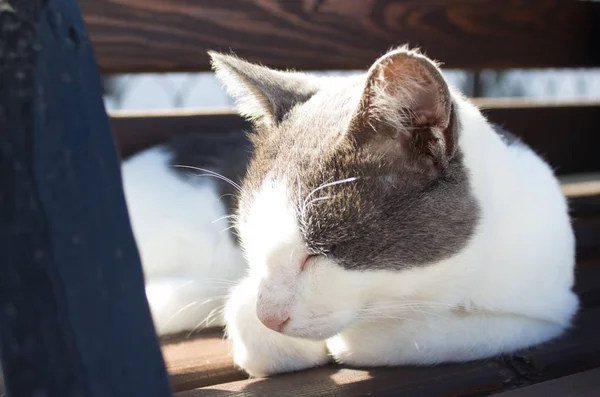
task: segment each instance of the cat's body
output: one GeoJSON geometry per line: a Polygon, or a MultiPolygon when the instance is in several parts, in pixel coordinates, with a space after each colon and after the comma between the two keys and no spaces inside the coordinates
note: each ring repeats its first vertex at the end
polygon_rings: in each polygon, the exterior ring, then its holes
{"type": "Polygon", "coordinates": [[[145,151],[125,161],[122,167],[123,183],[133,229],[142,261],[146,280],[146,291],[158,333],[162,335],[195,330],[211,325],[223,325],[221,306],[229,288],[243,275],[246,265],[243,255],[231,230],[232,196],[235,192],[230,184],[216,177],[214,173],[225,174],[238,181],[245,169],[249,150],[247,137],[240,132],[214,134],[206,133],[178,137],[164,144],[145,151]]]}
{"type": "MultiPolygon", "coordinates": [[[[418,53],[399,48],[377,61],[366,75],[348,78],[322,79],[274,71],[215,53],[213,57],[219,75],[240,99],[241,111],[255,121],[255,151],[241,189],[236,224],[248,264],[248,271],[230,235],[224,249],[206,259],[206,240],[213,241],[215,229],[206,222],[225,215],[225,206],[216,204],[217,190],[187,189],[181,178],[172,188],[156,187],[171,197],[169,205],[179,206],[174,217],[183,221],[178,235],[191,237],[187,259],[197,257],[185,274],[201,286],[203,278],[242,279],[226,302],[225,319],[236,363],[255,376],[300,369],[335,360],[352,365],[428,364],[484,358],[544,342],[562,333],[568,327],[579,303],[573,292],[574,239],[565,198],[549,166],[519,140],[498,134],[473,105],[447,87],[435,65],[418,53]]],[[[128,187],[133,162],[144,172],[143,157],[124,166],[126,192],[149,286],[170,273],[160,274],[153,264],[168,264],[172,243],[156,242],[157,235],[140,233],[158,223],[141,219],[153,211],[136,212],[141,189],[128,187]]],[[[153,307],[160,332],[199,323],[199,317],[170,328],[153,307]]],[[[160,295],[152,297],[148,289],[151,306],[157,305],[160,295]]],[[[195,295],[210,298],[211,291],[196,291],[195,295]]],[[[173,172],[164,178],[176,180],[173,172]]]]}

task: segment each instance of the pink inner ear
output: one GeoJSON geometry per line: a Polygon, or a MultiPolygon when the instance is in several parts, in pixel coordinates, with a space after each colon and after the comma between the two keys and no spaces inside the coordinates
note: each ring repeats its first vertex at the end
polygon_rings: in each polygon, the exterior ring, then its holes
{"type": "Polygon", "coordinates": [[[435,125],[439,123],[439,116],[434,112],[430,110],[417,110],[415,118],[412,124],[416,127],[430,126],[435,125]]]}
{"type": "Polygon", "coordinates": [[[432,76],[430,71],[418,60],[414,58],[408,58],[401,56],[397,56],[382,65],[382,69],[379,76],[380,81],[383,80],[386,88],[387,94],[391,96],[405,95],[405,98],[398,98],[399,102],[403,99],[407,102],[414,116],[413,122],[415,126],[433,125],[444,121],[445,106],[443,93],[441,93],[435,78],[432,76]]]}
{"type": "Polygon", "coordinates": [[[443,146],[449,144],[438,140],[445,138],[444,132],[450,123],[450,98],[446,83],[435,65],[425,57],[415,53],[397,52],[381,59],[371,69],[359,108],[350,125],[350,129],[359,142],[368,144],[371,150],[398,155],[405,155],[409,152],[419,153],[430,152],[437,146],[443,146]]]}
{"type": "Polygon", "coordinates": [[[386,120],[400,127],[404,126],[408,128],[429,125],[443,124],[447,121],[446,100],[444,91],[445,83],[435,76],[436,71],[434,66],[422,59],[404,54],[398,54],[381,62],[371,76],[371,89],[369,95],[368,103],[372,106],[380,120],[386,120]]]}
{"type": "Polygon", "coordinates": [[[415,112],[415,118],[414,122],[415,126],[434,125],[440,122],[444,118],[443,111],[443,102],[434,87],[432,81],[428,84],[423,86],[423,91],[419,92],[415,101],[414,114],[415,112]]]}

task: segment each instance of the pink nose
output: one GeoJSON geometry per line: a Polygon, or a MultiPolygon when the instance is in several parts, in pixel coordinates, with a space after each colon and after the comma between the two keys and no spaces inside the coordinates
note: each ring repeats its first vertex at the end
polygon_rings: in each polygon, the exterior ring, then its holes
{"type": "Polygon", "coordinates": [[[260,321],[268,328],[274,331],[278,332],[282,332],[283,329],[285,325],[289,322],[290,318],[282,319],[284,320],[278,319],[271,319],[273,318],[266,319],[262,319],[261,317],[260,321]]]}

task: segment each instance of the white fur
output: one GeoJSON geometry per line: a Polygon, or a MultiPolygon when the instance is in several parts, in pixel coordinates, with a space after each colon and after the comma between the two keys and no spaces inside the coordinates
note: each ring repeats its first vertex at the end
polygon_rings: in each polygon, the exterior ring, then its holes
{"type": "Polygon", "coordinates": [[[573,291],[574,239],[565,199],[549,166],[530,150],[519,146],[507,147],[475,107],[454,93],[462,128],[459,146],[471,177],[472,191],[481,206],[482,218],[472,239],[460,253],[438,263],[401,272],[383,271],[352,272],[344,270],[326,258],[319,258],[302,273],[299,269],[304,250],[294,209],[297,204],[289,201],[285,182],[268,177],[255,196],[246,222],[240,225],[241,240],[248,255],[250,271],[245,280],[236,287],[226,307],[226,319],[230,339],[233,343],[235,362],[251,374],[257,376],[308,367],[325,362],[324,343],[336,361],[358,365],[426,364],[477,359],[513,351],[548,340],[562,333],[569,326],[579,302],[573,291]],[[271,310],[274,317],[291,317],[281,335],[260,325],[256,313],[257,302],[262,312],[271,310]]]}
{"type": "Polygon", "coordinates": [[[158,333],[162,335],[206,326],[207,317],[215,318],[213,324],[223,324],[222,316],[218,312],[230,287],[243,273],[246,266],[241,252],[229,232],[225,231],[229,223],[223,218],[227,215],[214,181],[208,177],[195,177],[190,182],[180,178],[168,164],[168,154],[160,148],[152,148],[126,161],[122,167],[123,183],[132,226],[142,261],[146,282],[146,292],[158,333]]]}
{"type": "MultiPolygon", "coordinates": [[[[472,192],[481,208],[481,219],[469,244],[454,256],[434,264],[403,271],[348,271],[323,256],[310,261],[303,271],[301,266],[308,252],[302,239],[297,214],[304,204],[291,202],[286,181],[268,174],[259,190],[254,192],[248,213],[239,227],[241,241],[250,265],[243,280],[232,290],[225,307],[228,338],[233,344],[234,362],[255,377],[316,366],[333,359],[348,364],[365,366],[407,364],[428,364],[484,358],[544,342],[561,334],[570,324],[579,302],[572,290],[574,279],[574,237],[564,196],[549,166],[530,150],[519,145],[507,147],[476,108],[453,92],[461,127],[459,146],[470,175],[472,192]],[[259,319],[287,320],[281,334],[266,328],[259,319]]],[[[167,154],[156,148],[131,159],[123,167],[124,185],[134,231],[140,250],[146,277],[146,290],[159,334],[192,329],[221,304],[229,285],[243,275],[246,263],[230,235],[221,232],[228,224],[214,221],[226,215],[213,182],[202,177],[202,183],[192,184],[177,177],[167,166],[167,154]]],[[[378,109],[397,107],[379,92],[383,102],[375,103],[378,109]]],[[[255,104],[245,112],[255,116],[263,104],[255,104]]],[[[392,115],[392,122],[403,123],[406,119],[392,115]]]]}

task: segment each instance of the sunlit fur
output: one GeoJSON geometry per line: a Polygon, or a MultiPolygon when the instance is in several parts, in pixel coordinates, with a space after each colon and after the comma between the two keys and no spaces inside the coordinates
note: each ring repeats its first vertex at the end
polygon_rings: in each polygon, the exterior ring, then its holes
{"type": "Polygon", "coordinates": [[[475,232],[466,246],[452,256],[425,266],[417,266],[400,271],[386,270],[349,271],[335,263],[335,259],[321,256],[301,272],[301,260],[309,252],[301,236],[298,203],[290,199],[289,175],[267,174],[262,183],[247,197],[239,230],[250,268],[248,275],[233,291],[225,312],[229,338],[233,345],[235,362],[253,376],[260,376],[310,367],[329,361],[329,354],[337,361],[352,365],[369,366],[407,364],[427,364],[478,359],[511,352],[546,341],[561,334],[570,324],[579,301],[573,292],[574,242],[566,201],[550,168],[541,158],[523,145],[507,145],[476,108],[458,94],[451,92],[460,126],[458,146],[470,179],[470,188],[481,210],[475,232]],[[281,334],[265,328],[256,317],[257,310],[270,313],[275,317],[290,317],[281,334]]]}
{"type": "MultiPolygon", "coordinates": [[[[451,97],[459,126],[457,147],[468,176],[468,192],[478,204],[477,224],[464,245],[455,245],[453,254],[429,263],[391,267],[368,262],[359,270],[349,270],[336,261],[335,255],[319,255],[302,266],[307,255],[315,253],[307,246],[306,229],[320,221],[314,216],[309,226],[303,216],[314,207],[335,202],[329,194],[332,185],[336,194],[348,196],[360,194],[361,180],[350,174],[336,180],[326,179],[309,188],[300,183],[302,171],[293,167],[273,170],[267,155],[254,169],[244,187],[237,228],[248,265],[230,234],[221,232],[230,225],[216,186],[206,175],[194,183],[175,176],[168,163],[168,156],[162,149],[152,149],[126,162],[123,167],[124,185],[132,223],[144,267],[147,294],[159,335],[206,326],[205,318],[224,304],[224,295],[230,293],[222,318],[216,315],[216,324],[225,321],[236,364],[255,377],[316,366],[334,360],[348,364],[366,366],[451,362],[490,357],[547,341],[567,330],[579,303],[573,289],[574,241],[566,201],[549,166],[525,145],[506,143],[472,104],[451,90],[451,97]],[[288,320],[281,334],[266,328],[258,316],[288,320]]],[[[302,83],[302,74],[293,74],[293,83],[279,87],[286,74],[269,75],[268,95],[256,87],[237,87],[248,83],[220,55],[213,55],[221,76],[238,95],[243,107],[253,120],[275,126],[284,112],[316,114],[348,86],[360,89],[361,77],[327,79],[317,85],[326,94],[304,107],[293,102],[304,101],[315,89],[312,77],[297,99],[293,93],[302,83]],[[284,105],[270,103],[280,94],[286,99],[284,105]]],[[[376,117],[393,126],[412,122],[410,113],[387,114],[399,107],[414,106],[418,101],[405,98],[419,91],[413,80],[401,78],[412,89],[385,90],[385,84],[374,87],[376,117]]],[[[340,125],[349,126],[343,116],[357,106],[358,94],[316,121],[318,128],[299,122],[315,148],[324,150],[329,143],[317,134],[340,125]]],[[[317,153],[281,145],[277,154],[291,164],[290,158],[317,153]]],[[[391,186],[397,176],[386,173],[380,179],[391,186]]],[[[260,80],[263,69],[252,68],[255,83],[260,80]]],[[[230,62],[242,69],[248,65],[237,59],[230,62]]],[[[448,107],[437,106],[432,113],[444,113],[448,107]]],[[[385,83],[390,74],[374,75],[385,83]]],[[[256,139],[259,149],[268,138],[256,139]]],[[[389,153],[404,156],[403,149],[389,153]]],[[[340,225],[350,230],[352,225],[340,225]]]]}
{"type": "Polygon", "coordinates": [[[313,340],[321,340],[337,361],[359,365],[426,364],[477,359],[512,351],[541,342],[558,335],[568,326],[577,307],[577,298],[571,291],[573,281],[574,243],[565,201],[549,167],[530,151],[520,147],[508,148],[491,129],[477,109],[461,100],[460,110],[463,127],[460,143],[473,183],[473,191],[482,206],[483,215],[476,234],[468,247],[453,257],[435,264],[398,273],[388,271],[352,272],[344,270],[328,259],[321,258],[304,272],[299,272],[299,258],[304,246],[300,239],[292,203],[286,200],[285,187],[269,179],[257,194],[247,223],[240,227],[251,267],[249,277],[237,287],[228,305],[226,315],[237,364],[256,376],[308,367],[327,360],[326,350],[317,348],[313,340]],[[274,310],[287,310],[291,319],[283,332],[287,335],[313,339],[303,340],[280,335],[262,326],[255,315],[257,287],[261,280],[272,286],[264,303],[274,310]]]}
{"type": "Polygon", "coordinates": [[[169,154],[161,148],[152,148],[125,162],[122,168],[124,188],[132,226],[142,261],[146,282],[146,292],[157,330],[160,335],[192,330],[223,323],[221,309],[229,288],[244,273],[245,261],[231,234],[225,230],[229,227],[226,211],[214,182],[207,172],[199,171],[191,182],[180,178],[169,163],[169,154]]]}

